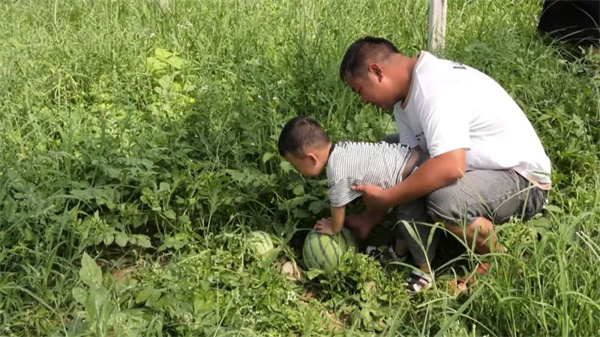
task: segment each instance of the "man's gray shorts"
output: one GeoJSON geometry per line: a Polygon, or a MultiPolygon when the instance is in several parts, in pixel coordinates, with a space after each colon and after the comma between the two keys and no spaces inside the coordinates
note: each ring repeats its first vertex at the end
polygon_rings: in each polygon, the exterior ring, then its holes
{"type": "Polygon", "coordinates": [[[427,205],[428,213],[433,220],[446,224],[465,225],[471,224],[478,217],[484,217],[489,219],[495,224],[501,224],[507,222],[512,216],[525,220],[529,219],[539,212],[546,203],[548,192],[534,186],[527,180],[513,170],[476,170],[467,172],[463,177],[453,184],[437,190],[427,196],[427,205]]]}
{"type": "MultiPolygon", "coordinates": [[[[442,229],[431,224],[435,223],[469,225],[478,217],[484,217],[489,219],[495,224],[501,224],[514,217],[526,220],[531,218],[542,209],[547,200],[548,192],[531,185],[532,184],[513,170],[477,170],[468,172],[455,183],[439,189],[433,192],[427,196],[399,206],[395,210],[398,222],[399,235],[406,240],[410,252],[417,264],[433,261],[440,238],[443,234],[442,229]],[[410,225],[410,229],[406,227],[406,222],[410,225]]],[[[398,142],[398,135],[388,135],[384,140],[390,142],[398,142]]]]}
{"type": "Polygon", "coordinates": [[[473,223],[477,217],[484,217],[489,219],[495,224],[501,224],[506,222],[512,217],[524,220],[530,219],[544,207],[549,193],[534,186],[524,178],[513,170],[477,170],[468,172],[455,183],[439,189],[424,197],[396,207],[397,227],[400,237],[405,239],[412,256],[417,264],[433,261],[439,241],[444,234],[442,229],[432,224],[436,223],[459,225],[467,225],[473,223]]]}

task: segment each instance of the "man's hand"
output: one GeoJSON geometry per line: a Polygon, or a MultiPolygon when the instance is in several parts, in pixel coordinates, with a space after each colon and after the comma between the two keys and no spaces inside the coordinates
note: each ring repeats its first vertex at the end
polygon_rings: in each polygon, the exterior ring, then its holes
{"type": "Polygon", "coordinates": [[[389,190],[384,190],[378,186],[372,185],[356,185],[352,187],[355,191],[363,193],[363,199],[367,208],[371,209],[376,210],[384,211],[394,206],[392,202],[391,197],[389,190]]]}
{"type": "Polygon", "coordinates": [[[332,219],[330,218],[324,218],[320,220],[315,224],[314,228],[318,233],[323,234],[329,235],[333,235],[338,234],[333,232],[332,223],[332,219]]]}

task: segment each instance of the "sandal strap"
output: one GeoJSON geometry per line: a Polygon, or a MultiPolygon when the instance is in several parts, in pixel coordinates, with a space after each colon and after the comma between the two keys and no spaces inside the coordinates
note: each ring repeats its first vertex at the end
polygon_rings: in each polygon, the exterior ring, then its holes
{"type": "Polygon", "coordinates": [[[433,281],[431,276],[428,274],[419,270],[412,270],[409,274],[406,280],[406,288],[411,295],[413,295],[429,287],[433,281]]]}
{"type": "Polygon", "coordinates": [[[388,249],[387,254],[391,257],[390,260],[393,261],[398,261],[402,262],[406,260],[408,255],[398,256],[393,247],[394,246],[389,246],[388,249]]]}
{"type": "Polygon", "coordinates": [[[431,275],[420,270],[413,269],[409,274],[407,280],[408,283],[409,279],[414,280],[424,280],[428,283],[432,283],[432,279],[431,275]]]}

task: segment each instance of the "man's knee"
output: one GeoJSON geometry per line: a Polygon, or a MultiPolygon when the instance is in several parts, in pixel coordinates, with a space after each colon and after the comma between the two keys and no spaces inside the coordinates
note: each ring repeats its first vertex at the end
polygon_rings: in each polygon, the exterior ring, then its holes
{"type": "Polygon", "coordinates": [[[472,223],[481,212],[477,209],[482,205],[475,203],[472,196],[467,193],[457,183],[436,190],[426,197],[427,214],[435,221],[450,225],[464,225],[472,223]]]}

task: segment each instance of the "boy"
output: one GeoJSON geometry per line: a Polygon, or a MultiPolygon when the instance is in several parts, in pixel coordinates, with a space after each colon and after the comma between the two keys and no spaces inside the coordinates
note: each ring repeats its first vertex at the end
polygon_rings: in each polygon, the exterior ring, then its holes
{"type": "MultiPolygon", "coordinates": [[[[316,231],[323,234],[334,235],[340,232],[345,222],[345,206],[363,194],[353,190],[352,186],[358,184],[378,185],[382,188],[390,188],[404,179],[414,170],[418,157],[412,153],[408,146],[384,142],[375,143],[357,142],[332,142],[321,125],[315,120],[309,117],[300,116],[292,119],[284,127],[278,140],[278,152],[304,175],[312,177],[320,175],[325,168],[329,187],[328,193],[331,204],[331,218],[319,220],[315,226],[316,231]]],[[[394,252],[403,257],[409,249],[419,264],[426,263],[428,259],[423,254],[421,246],[407,232],[401,224],[401,231],[407,245],[401,240],[396,240],[394,252]]],[[[381,219],[388,209],[366,207],[365,216],[381,219]]],[[[415,292],[415,286],[420,289],[428,285],[414,282],[423,278],[429,278],[428,274],[416,272],[415,281],[406,286],[410,292],[415,292]]],[[[368,223],[359,228],[353,228],[359,239],[364,238],[376,223],[368,223]]],[[[422,221],[416,209],[416,213],[405,212],[410,218],[400,219],[422,221]]],[[[422,245],[426,245],[429,238],[429,231],[421,234],[422,245]]],[[[427,253],[432,260],[434,250],[427,253]]],[[[424,207],[420,213],[425,214],[424,207]]]]}
{"type": "MultiPolygon", "coordinates": [[[[446,229],[466,241],[470,247],[474,241],[476,253],[487,254],[495,250],[494,224],[500,224],[513,217],[528,219],[540,211],[546,202],[551,183],[550,178],[551,165],[539,138],[522,110],[504,89],[490,77],[468,66],[448,60],[440,59],[424,51],[414,58],[403,55],[389,40],[373,37],[365,37],[354,42],[348,49],[341,63],[340,76],[362,99],[363,104],[373,104],[383,109],[393,109],[401,142],[422,153],[425,160],[411,176],[389,189],[362,184],[354,189],[364,193],[365,203],[371,207],[396,207],[410,201],[426,198],[428,211],[433,220],[443,223],[446,229]]],[[[491,265],[485,262],[476,269],[481,274],[485,274],[491,265]]],[[[370,226],[371,218],[358,217],[362,225],[370,226]]],[[[465,278],[462,285],[462,289],[473,279],[465,278]]]]}

